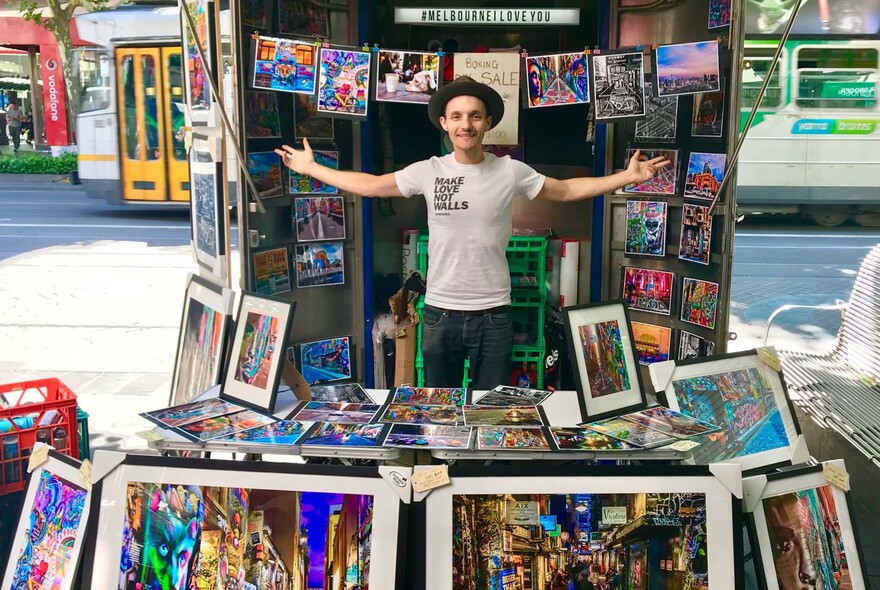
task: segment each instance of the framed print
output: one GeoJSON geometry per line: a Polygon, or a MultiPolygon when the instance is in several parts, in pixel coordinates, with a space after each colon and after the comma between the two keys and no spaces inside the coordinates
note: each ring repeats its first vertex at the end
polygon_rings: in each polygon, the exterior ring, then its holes
{"type": "Polygon", "coordinates": [[[670,355],[672,335],[672,328],[638,322],[632,322],[631,326],[633,338],[638,356],[639,365],[649,365],[656,362],[662,362],[670,360],[670,355]]]}
{"type": "Polygon", "coordinates": [[[245,127],[247,138],[268,139],[281,137],[280,122],[279,117],[277,95],[273,92],[245,91],[245,127]]]}
{"type": "MultiPolygon", "coordinates": [[[[324,183],[310,176],[298,173],[291,169],[288,169],[288,182],[289,192],[294,195],[301,194],[338,194],[339,190],[335,187],[324,183]]],[[[335,170],[339,169],[339,151],[317,150],[313,150],[313,155],[316,162],[324,166],[335,170]]]]}
{"type": "Polygon", "coordinates": [[[642,387],[638,364],[638,358],[629,327],[631,322],[623,300],[605,303],[563,308],[571,364],[573,368],[582,418],[590,421],[644,408],[648,402],[642,387]]]}
{"type": "MultiPolygon", "coordinates": [[[[183,45],[184,53],[183,58],[184,82],[186,97],[184,104],[192,122],[197,123],[208,124],[212,106],[212,102],[208,72],[211,68],[203,63],[197,47],[195,38],[190,29],[187,18],[181,13],[181,30],[184,34],[183,45]]],[[[212,43],[212,22],[214,17],[211,7],[214,5],[207,0],[185,0],[183,4],[194,22],[203,53],[210,58],[212,43]]]]}
{"type": "Polygon", "coordinates": [[[756,350],[747,352],[720,355],[706,359],[698,359],[652,364],[649,370],[654,387],[663,404],[673,410],[719,427],[721,432],[711,436],[692,452],[695,463],[734,462],[741,464],[745,472],[804,461],[809,459],[792,406],[787,396],[782,373],[773,369],[762,360],[756,350]]]}
{"type": "Polygon", "coordinates": [[[304,35],[318,37],[326,39],[330,37],[330,29],[329,8],[322,4],[318,4],[305,0],[277,0],[277,4],[279,27],[279,33],[289,35],[304,35]]]}
{"type": "Polygon", "coordinates": [[[525,56],[526,82],[529,109],[574,104],[590,103],[589,78],[589,55],[584,52],[576,52],[538,56],[525,56]]]}
{"type": "Polygon", "coordinates": [[[709,9],[708,28],[711,30],[728,27],[731,23],[731,0],[709,0],[709,9]]]}
{"type": "Polygon", "coordinates": [[[659,96],[695,94],[720,90],[719,39],[692,43],[658,46],[655,51],[657,66],[656,72],[658,92],[659,96]]]}
{"type": "Polygon", "coordinates": [[[320,116],[317,110],[317,101],[315,97],[297,94],[293,96],[294,104],[294,138],[299,141],[305,138],[315,142],[323,141],[332,142],[334,138],[334,130],[333,119],[320,116]]]}
{"type": "Polygon", "coordinates": [[[469,449],[472,436],[472,429],[468,427],[403,424],[392,424],[391,429],[383,444],[384,447],[439,449],[469,449]]]}
{"type": "MultiPolygon", "coordinates": [[[[523,567],[514,543],[565,547],[572,560],[591,553],[593,561],[615,566],[613,571],[636,579],[616,587],[645,590],[667,587],[660,581],[648,576],[649,567],[641,568],[650,555],[644,538],[630,533],[643,530],[655,550],[675,558],[678,579],[690,579],[692,588],[741,588],[743,580],[737,557],[741,555],[742,545],[738,466],[723,466],[714,473],[704,466],[624,467],[598,467],[589,476],[569,467],[531,465],[493,470],[491,475],[480,469],[454,466],[449,469],[451,485],[436,488],[424,499],[426,515],[426,590],[503,588],[502,579],[509,579],[513,589],[523,567]],[[544,529],[541,519],[553,515],[563,537],[544,529]],[[595,531],[601,525],[602,543],[590,550],[589,531],[595,531]],[[523,519],[521,510],[531,506],[533,517],[523,519]]],[[[568,556],[565,561],[543,560],[542,573],[550,588],[556,566],[570,574],[568,556]]],[[[531,571],[538,567],[536,558],[531,571]]]]}
{"type": "Polygon", "coordinates": [[[218,287],[195,275],[191,275],[186,289],[173,374],[169,406],[178,406],[189,402],[211,387],[220,383],[222,375],[222,365],[226,355],[227,334],[233,309],[233,291],[218,287]]]}
{"type": "Polygon", "coordinates": [[[291,279],[288,247],[282,247],[269,250],[260,251],[252,253],[255,291],[260,294],[273,295],[291,290],[291,279]]]}
{"type": "Polygon", "coordinates": [[[719,294],[719,284],[709,281],[705,281],[688,277],[683,277],[681,313],[680,319],[684,322],[690,323],[711,329],[715,328],[717,309],[717,302],[719,294]]]}
{"type": "Polygon", "coordinates": [[[197,262],[221,280],[225,280],[227,275],[226,246],[226,215],[223,204],[220,164],[215,161],[210,151],[208,138],[194,132],[189,156],[190,170],[190,204],[192,223],[192,242],[197,262]]]}
{"type": "Polygon", "coordinates": [[[244,291],[241,295],[228,366],[220,396],[224,399],[273,414],[278,385],[281,378],[281,366],[297,302],[284,300],[251,292],[244,291]]]}
{"type": "Polygon", "coordinates": [[[442,82],[442,75],[440,71],[441,57],[436,53],[405,51],[398,51],[379,49],[378,60],[373,82],[375,89],[375,99],[380,102],[397,102],[411,104],[427,104],[442,82]]]}
{"type": "Polygon", "coordinates": [[[282,183],[282,166],[280,157],[272,151],[268,152],[255,152],[247,154],[247,168],[261,197],[274,197],[281,196],[283,192],[282,183]]]}
{"type": "Polygon", "coordinates": [[[265,555],[273,555],[274,564],[313,588],[323,588],[328,574],[361,587],[395,588],[399,532],[404,504],[375,468],[359,467],[341,469],[335,466],[191,459],[117,454],[97,451],[94,471],[109,472],[95,487],[95,506],[101,506],[88,540],[90,551],[82,588],[96,590],[161,587],[173,574],[175,582],[166,587],[196,588],[195,579],[215,578],[217,587],[244,588],[235,581],[240,576],[252,581],[262,566],[254,545],[261,545],[265,555]],[[174,556],[173,570],[162,558],[165,552],[174,556]],[[332,562],[326,548],[337,546],[332,562]],[[218,549],[212,538],[222,537],[218,549]],[[299,563],[310,563],[309,569],[301,568],[299,563]]]}
{"type": "Polygon", "coordinates": [[[720,153],[706,153],[692,152],[689,157],[684,193],[684,198],[692,198],[707,201],[712,201],[717,197],[726,167],[726,154],[720,153]]]}
{"type": "Polygon", "coordinates": [[[645,117],[646,113],[644,82],[644,63],[642,51],[630,52],[596,53],[592,54],[592,80],[596,122],[602,122],[645,117]]]}
{"type": "Polygon", "coordinates": [[[708,265],[710,261],[712,229],[712,218],[709,214],[709,208],[684,202],[682,210],[682,224],[680,234],[679,259],[704,265],[708,265]]]}
{"type": "Polygon", "coordinates": [[[671,315],[672,289],[675,275],[671,272],[632,267],[624,267],[623,282],[623,296],[629,309],[665,315],[671,315]]]}
{"type": "Polygon", "coordinates": [[[48,459],[30,473],[20,515],[3,577],[3,588],[52,588],[58,590],[71,590],[74,586],[78,564],[84,546],[85,534],[91,506],[91,491],[82,480],[79,461],[50,449],[48,459]]]}
{"type": "MultiPolygon", "coordinates": [[[[623,193],[632,194],[671,196],[676,194],[678,183],[678,162],[679,150],[651,149],[641,149],[641,160],[648,160],[662,156],[669,160],[670,164],[658,170],[654,177],[643,183],[626,185],[623,189],[623,193]]],[[[637,150],[633,149],[627,149],[627,164],[637,150]]]]}
{"type": "Polygon", "coordinates": [[[844,460],[836,460],[818,465],[810,465],[784,472],[744,479],[745,506],[752,534],[751,544],[756,551],[756,569],[763,588],[778,590],[803,587],[833,589],[868,588],[865,562],[860,554],[857,531],[847,492],[829,483],[822,473],[826,467],[846,473],[844,460]]]}
{"type": "Polygon", "coordinates": [[[324,47],[319,52],[320,72],[319,76],[317,112],[326,116],[359,119],[367,117],[370,93],[370,52],[324,47]]]}
{"type": "Polygon", "coordinates": [[[297,287],[314,287],[345,284],[344,248],[344,244],[339,242],[318,242],[295,246],[296,257],[295,255],[297,287]]]}
{"type": "Polygon", "coordinates": [[[636,142],[645,143],[675,143],[677,136],[678,108],[679,100],[677,96],[661,97],[657,96],[652,82],[646,79],[645,90],[647,111],[645,120],[636,121],[634,138],[636,142]]]}
{"type": "Polygon", "coordinates": [[[350,340],[348,336],[314,341],[300,344],[300,371],[307,383],[311,384],[347,380],[352,378],[350,340]]]}
{"type": "Polygon", "coordinates": [[[710,138],[721,138],[723,134],[725,113],[724,91],[696,94],[693,98],[691,137],[710,138]]]}
{"type": "Polygon", "coordinates": [[[654,201],[638,201],[634,200],[626,202],[626,225],[625,254],[652,256],[661,257],[665,256],[666,243],[667,203],[654,201]]]}
{"type": "Polygon", "coordinates": [[[680,360],[712,356],[715,351],[715,344],[710,340],[705,339],[695,334],[682,330],[679,335],[678,352],[677,359],[680,360]]]}
{"type": "Polygon", "coordinates": [[[255,56],[253,75],[253,88],[312,95],[316,90],[318,69],[316,61],[318,50],[314,42],[260,36],[255,39],[255,56]]]}

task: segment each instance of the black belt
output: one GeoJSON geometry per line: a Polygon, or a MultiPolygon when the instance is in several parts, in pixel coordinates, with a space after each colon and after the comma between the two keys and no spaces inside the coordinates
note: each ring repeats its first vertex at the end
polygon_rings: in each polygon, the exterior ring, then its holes
{"type": "Polygon", "coordinates": [[[484,315],[506,313],[510,311],[510,305],[504,305],[482,310],[454,310],[439,308],[434,306],[426,305],[426,307],[430,307],[447,315],[476,316],[480,316],[484,315]]]}

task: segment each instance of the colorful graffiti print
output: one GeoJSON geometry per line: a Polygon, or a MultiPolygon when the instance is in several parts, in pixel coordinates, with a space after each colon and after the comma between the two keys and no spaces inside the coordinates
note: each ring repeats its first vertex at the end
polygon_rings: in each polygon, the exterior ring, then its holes
{"type": "Polygon", "coordinates": [[[325,49],[320,52],[320,79],[318,97],[318,112],[359,116],[366,116],[368,107],[370,52],[365,52],[325,49]]]}
{"type": "Polygon", "coordinates": [[[629,390],[631,386],[620,332],[620,326],[616,320],[588,325],[579,326],[578,330],[589,380],[589,389],[593,398],[599,397],[629,390]]]}

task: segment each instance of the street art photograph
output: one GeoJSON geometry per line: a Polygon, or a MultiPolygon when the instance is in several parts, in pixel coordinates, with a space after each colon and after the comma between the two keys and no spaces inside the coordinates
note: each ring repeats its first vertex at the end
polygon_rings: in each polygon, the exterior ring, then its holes
{"type": "Polygon", "coordinates": [[[526,84],[528,92],[528,108],[534,108],[586,103],[590,102],[589,85],[589,56],[583,52],[525,57],[526,75],[526,84]]]}

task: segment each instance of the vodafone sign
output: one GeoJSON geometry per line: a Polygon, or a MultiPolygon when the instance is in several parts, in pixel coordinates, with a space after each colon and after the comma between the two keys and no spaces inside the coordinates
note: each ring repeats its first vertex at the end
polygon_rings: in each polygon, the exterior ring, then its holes
{"type": "Polygon", "coordinates": [[[43,102],[43,111],[47,144],[53,146],[65,146],[69,144],[67,125],[65,91],[63,75],[56,46],[45,46],[41,47],[41,71],[43,102]]]}

